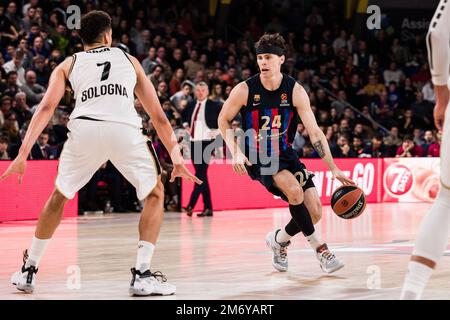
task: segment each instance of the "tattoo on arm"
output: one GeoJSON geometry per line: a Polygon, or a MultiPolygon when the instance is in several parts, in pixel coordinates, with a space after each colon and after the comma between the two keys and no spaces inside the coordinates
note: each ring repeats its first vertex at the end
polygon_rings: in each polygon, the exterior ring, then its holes
{"type": "Polygon", "coordinates": [[[313,145],[314,148],[317,152],[321,158],[324,158],[325,157],[325,153],[324,148],[321,141],[318,141],[313,144],[313,145]]]}

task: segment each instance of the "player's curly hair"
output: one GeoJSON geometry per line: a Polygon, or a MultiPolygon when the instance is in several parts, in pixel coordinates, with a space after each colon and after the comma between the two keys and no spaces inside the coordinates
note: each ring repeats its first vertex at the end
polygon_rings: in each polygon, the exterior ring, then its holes
{"type": "Polygon", "coordinates": [[[267,45],[274,46],[278,47],[284,50],[286,49],[286,43],[283,37],[283,36],[278,33],[270,34],[272,33],[266,33],[256,42],[255,47],[255,49],[263,45],[267,45]]]}
{"type": "Polygon", "coordinates": [[[111,18],[106,12],[97,10],[93,10],[88,13],[81,18],[81,29],[79,30],[79,34],[84,44],[92,44],[100,41],[103,34],[111,29],[111,18]]]}

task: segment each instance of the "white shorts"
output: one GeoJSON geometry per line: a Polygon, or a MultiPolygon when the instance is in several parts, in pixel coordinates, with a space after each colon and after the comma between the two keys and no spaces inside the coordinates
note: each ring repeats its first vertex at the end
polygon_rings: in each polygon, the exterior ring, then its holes
{"type": "Polygon", "coordinates": [[[68,127],[70,131],[59,160],[58,173],[55,183],[56,188],[68,199],[72,199],[79,190],[87,183],[102,164],[109,160],[118,170],[136,189],[138,199],[143,200],[148,196],[156,185],[160,169],[159,162],[150,141],[139,129],[126,124],[112,122],[75,119],[69,122],[68,127]]]}
{"type": "Polygon", "coordinates": [[[447,107],[445,116],[443,132],[442,133],[442,137],[440,149],[440,167],[441,181],[444,188],[450,189],[450,102],[447,107]]]}

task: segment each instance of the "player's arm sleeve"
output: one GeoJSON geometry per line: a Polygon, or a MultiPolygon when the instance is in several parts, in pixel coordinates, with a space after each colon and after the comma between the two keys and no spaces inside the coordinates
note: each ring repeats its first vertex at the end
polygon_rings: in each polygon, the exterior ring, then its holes
{"type": "Polygon", "coordinates": [[[433,83],[435,85],[447,85],[449,75],[450,55],[450,46],[449,42],[450,38],[450,3],[446,0],[441,0],[430,24],[426,39],[426,41],[428,52],[428,57],[433,83]]]}

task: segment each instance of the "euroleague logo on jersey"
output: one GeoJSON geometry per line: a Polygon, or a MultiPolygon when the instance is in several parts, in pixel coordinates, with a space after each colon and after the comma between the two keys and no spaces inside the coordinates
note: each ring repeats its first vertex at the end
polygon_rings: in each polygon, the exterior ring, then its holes
{"type": "Polygon", "coordinates": [[[408,193],[412,188],[414,181],[414,177],[413,173],[410,168],[402,164],[394,163],[389,166],[385,171],[383,181],[384,188],[391,196],[395,197],[399,197],[408,193]]]}
{"type": "Polygon", "coordinates": [[[280,96],[281,100],[281,102],[280,106],[289,106],[288,99],[288,97],[286,93],[282,93],[280,96]]]}

